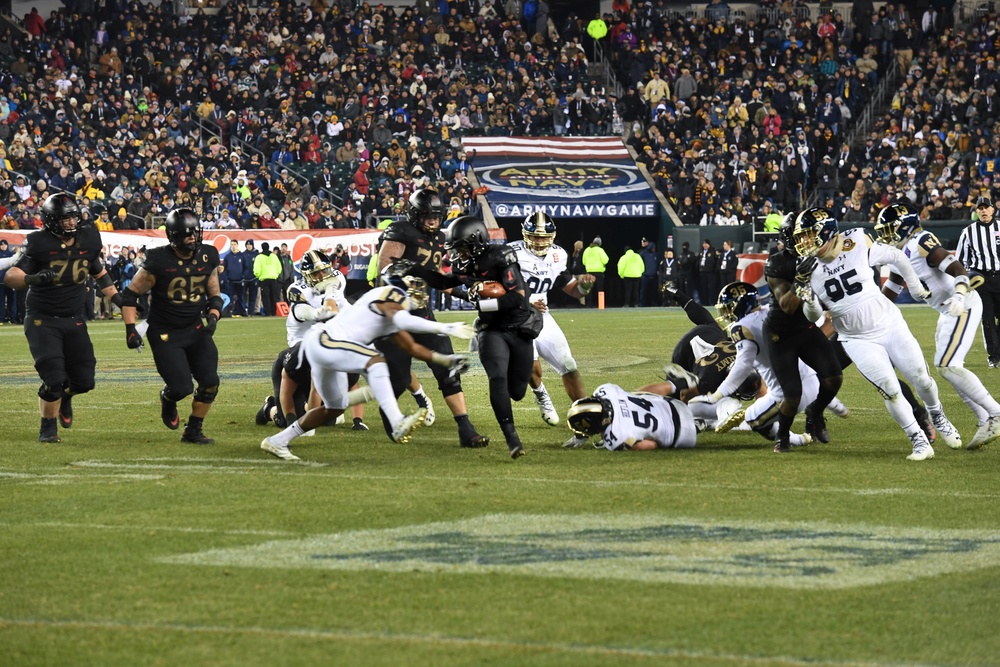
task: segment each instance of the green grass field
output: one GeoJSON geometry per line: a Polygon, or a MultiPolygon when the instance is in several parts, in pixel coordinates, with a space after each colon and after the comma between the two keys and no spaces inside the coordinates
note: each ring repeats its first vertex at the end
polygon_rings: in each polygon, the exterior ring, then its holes
{"type": "MultiPolygon", "coordinates": [[[[20,327],[0,327],[0,399],[4,408],[0,454],[0,665],[692,665],[782,665],[862,667],[1000,665],[1000,452],[995,446],[976,453],[936,446],[937,458],[920,464],[904,460],[910,446],[868,383],[850,368],[841,397],[852,411],[849,420],[829,419],[833,442],[777,456],[761,437],[748,433],[704,434],[695,451],[621,452],[561,449],[569,431],[544,425],[530,397],[514,409],[529,456],[511,462],[489,407],[484,374],[474,369],[464,380],[473,422],[496,441],[485,450],[463,450],[439,393],[431,389],[439,419],[403,446],[389,442],[370,407],[367,434],[337,426],[294,444],[302,463],[284,463],[260,451],[258,441],[272,429],[254,426],[254,414],[269,389],[269,364],[285,340],[282,320],[221,321],[218,333],[224,383],[204,429],[219,443],[209,448],[183,444],[159,422],[158,379],[149,354],[126,350],[121,321],[90,326],[98,357],[98,389],[75,401],[75,424],[57,445],[38,444],[37,381],[20,327]]],[[[557,311],[590,388],[609,380],[631,389],[653,381],[688,321],[679,310],[557,311]]],[[[973,417],[948,384],[938,381],[945,407],[967,441],[975,431],[973,417]]],[[[911,308],[904,311],[930,358],[935,312],[911,308]]],[[[1000,371],[989,371],[978,339],[967,363],[995,391],[1000,371]]],[[[570,404],[549,368],[547,385],[561,412],[570,404]]]]}

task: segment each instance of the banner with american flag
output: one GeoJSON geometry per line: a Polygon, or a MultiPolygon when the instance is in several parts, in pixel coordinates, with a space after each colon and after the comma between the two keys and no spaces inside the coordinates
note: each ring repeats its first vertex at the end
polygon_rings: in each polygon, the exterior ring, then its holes
{"type": "Polygon", "coordinates": [[[489,189],[486,197],[494,215],[499,218],[521,218],[540,209],[554,218],[656,217],[659,213],[659,205],[655,195],[620,138],[612,137],[469,137],[462,140],[464,150],[472,162],[472,168],[481,185],[489,189]]]}

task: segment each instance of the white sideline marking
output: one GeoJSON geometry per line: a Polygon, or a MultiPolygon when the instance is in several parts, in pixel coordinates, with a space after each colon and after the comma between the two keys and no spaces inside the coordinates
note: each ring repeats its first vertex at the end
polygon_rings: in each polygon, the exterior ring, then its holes
{"type": "MultiPolygon", "coordinates": [[[[373,475],[331,471],[314,474],[340,479],[356,480],[413,481],[436,481],[460,483],[494,481],[504,484],[523,483],[579,485],[601,488],[629,487],[680,488],[741,491],[746,490],[759,490],[760,486],[755,486],[718,482],[701,483],[643,480],[593,480],[531,477],[499,478],[491,474],[473,477],[425,475],[373,475]]],[[[72,462],[66,465],[95,469],[150,470],[171,470],[198,473],[247,474],[246,464],[277,467],[267,472],[279,474],[300,474],[294,467],[330,467],[332,464],[307,461],[285,461],[262,459],[219,459],[164,458],[160,459],[136,459],[137,463],[125,463],[96,460],[84,460],[72,462]],[[171,461],[192,462],[201,461],[201,465],[168,465],[164,463],[147,463],[147,461],[171,461]],[[233,466],[215,465],[219,461],[237,464],[233,466]]],[[[925,497],[991,499],[1000,498],[1000,493],[986,493],[955,491],[931,491],[921,488],[879,488],[865,489],[838,487],[801,487],[769,485],[770,490],[777,492],[825,493],[855,495],[901,494],[918,494],[925,497]]]]}
{"type": "Polygon", "coordinates": [[[69,471],[61,473],[43,474],[0,471],[0,479],[7,479],[23,481],[29,484],[64,484],[84,482],[109,480],[113,482],[136,481],[151,481],[165,479],[166,475],[144,474],[135,473],[131,474],[92,474],[80,475],[69,471]]]}
{"type": "Polygon", "coordinates": [[[785,665],[795,667],[950,667],[944,663],[888,662],[857,660],[830,660],[815,658],[784,656],[746,655],[685,650],[590,645],[556,642],[513,641],[500,639],[451,636],[440,634],[429,635],[302,628],[278,628],[251,626],[190,625],[165,623],[135,623],[115,621],[100,621],[0,618],[0,626],[34,627],[139,632],[169,632],[211,635],[244,635],[329,641],[388,642],[407,644],[438,645],[465,648],[488,648],[527,652],[562,653],[581,655],[658,659],[669,658],[711,662],[729,662],[738,664],[785,665]]]}
{"type": "Polygon", "coordinates": [[[60,522],[50,521],[52,522],[0,522],[0,526],[11,528],[26,526],[48,528],[64,528],[74,530],[81,529],[104,530],[135,530],[161,532],[174,532],[196,534],[242,535],[272,537],[295,537],[301,534],[285,531],[245,529],[204,528],[181,526],[154,526],[133,524],[119,525],[60,522]]]}

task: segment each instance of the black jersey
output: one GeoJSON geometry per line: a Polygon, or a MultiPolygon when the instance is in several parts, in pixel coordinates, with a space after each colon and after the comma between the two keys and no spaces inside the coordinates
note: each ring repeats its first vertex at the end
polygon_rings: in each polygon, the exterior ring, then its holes
{"type": "Polygon", "coordinates": [[[99,258],[103,245],[99,232],[93,227],[80,225],[72,245],[68,245],[49,231],[41,230],[27,234],[23,248],[23,253],[16,266],[29,275],[44,269],[55,271],[55,280],[49,285],[29,287],[26,297],[26,313],[29,317],[33,315],[65,317],[82,317],[86,295],[87,277],[99,275],[104,268],[99,258]]]}
{"type": "MultiPolygon", "coordinates": [[[[801,303],[794,314],[789,315],[775,302],[769,310],[765,323],[769,330],[776,333],[787,333],[802,329],[807,329],[813,325],[803,314],[801,303]]],[[[764,274],[766,278],[782,279],[794,285],[797,259],[787,248],[782,251],[772,254],[765,264],[764,274]]]]}
{"type": "Polygon", "coordinates": [[[212,245],[200,244],[191,258],[182,260],[169,244],[148,251],[143,269],[155,277],[150,306],[149,323],[174,328],[179,328],[192,325],[201,317],[206,305],[208,280],[220,264],[218,251],[212,245]]]}
{"type": "Polygon", "coordinates": [[[704,324],[693,327],[678,341],[673,350],[671,361],[683,367],[697,376],[699,389],[706,393],[712,392],[725,380],[736,357],[736,348],[726,332],[717,325],[704,324]],[[699,353],[695,354],[695,347],[699,347],[699,353]]]}
{"type": "Polygon", "coordinates": [[[408,260],[423,268],[439,272],[445,255],[444,244],[445,235],[443,231],[438,231],[432,236],[428,236],[415,228],[412,224],[406,221],[397,221],[388,226],[383,235],[383,241],[393,241],[401,243],[405,246],[401,259],[408,260]]]}
{"type": "Polygon", "coordinates": [[[536,337],[541,330],[542,320],[540,312],[530,302],[531,293],[524,280],[518,264],[515,251],[507,245],[490,245],[486,252],[476,259],[466,277],[476,282],[499,281],[509,293],[521,290],[524,294],[513,307],[502,307],[497,311],[479,312],[479,328],[497,330],[518,330],[530,335],[533,330],[532,338],[536,337]]]}

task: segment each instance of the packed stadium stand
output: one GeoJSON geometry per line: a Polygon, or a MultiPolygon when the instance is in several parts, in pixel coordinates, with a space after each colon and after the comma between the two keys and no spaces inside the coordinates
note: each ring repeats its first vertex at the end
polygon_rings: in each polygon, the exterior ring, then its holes
{"type": "Polygon", "coordinates": [[[871,220],[875,209],[902,195],[925,209],[932,219],[967,218],[969,202],[991,187],[1000,163],[996,53],[1000,44],[992,2],[969,5],[936,2],[916,16],[902,5],[792,3],[730,6],[721,0],[695,6],[616,0],[603,15],[551,17],[546,1],[428,0],[390,7],[355,2],[150,4],[65,0],[65,6],[44,16],[34,11],[0,28],[0,227],[23,230],[41,226],[37,208],[48,193],[64,190],[79,195],[92,217],[114,228],[152,227],[173,206],[186,203],[200,212],[209,227],[301,229],[368,227],[397,212],[408,193],[426,182],[441,188],[453,214],[478,207],[470,172],[476,157],[462,152],[462,136],[622,136],[684,224],[741,224],[812,201],[831,205],[845,220],[871,220]]]}

